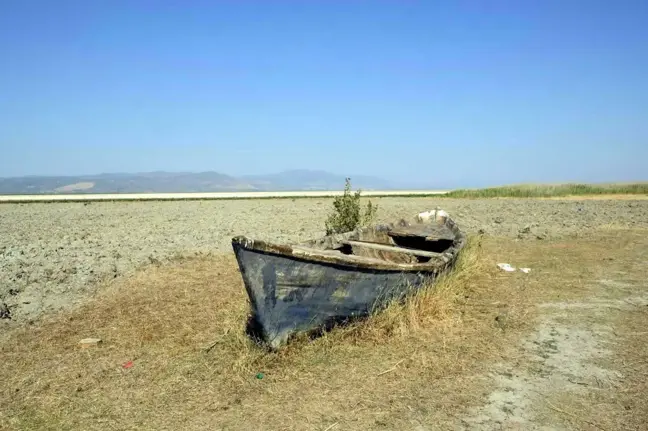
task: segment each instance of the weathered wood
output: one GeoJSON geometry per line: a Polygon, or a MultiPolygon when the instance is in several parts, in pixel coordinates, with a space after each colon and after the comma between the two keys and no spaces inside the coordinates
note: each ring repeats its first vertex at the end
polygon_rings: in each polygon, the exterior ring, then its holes
{"type": "Polygon", "coordinates": [[[394,300],[400,300],[412,290],[431,283],[439,274],[451,268],[466,242],[465,234],[448,218],[440,224],[409,224],[405,221],[362,228],[353,231],[310,240],[296,245],[275,244],[242,236],[232,237],[232,244],[251,305],[250,332],[270,348],[278,348],[297,332],[318,331],[349,319],[367,316],[394,300]],[[425,241],[432,236],[442,237],[436,240],[425,241]]]}
{"type": "Polygon", "coordinates": [[[277,349],[295,333],[313,331],[349,319],[367,316],[373,311],[382,307],[391,301],[400,299],[412,289],[420,286],[435,275],[424,272],[359,269],[355,266],[338,264],[334,265],[315,256],[302,255],[297,259],[273,253],[268,254],[234,244],[234,249],[242,274],[246,290],[250,299],[252,320],[249,330],[272,349],[277,349]]]}
{"type": "Polygon", "coordinates": [[[325,250],[301,246],[292,246],[293,254],[298,255],[304,255],[312,257],[329,257],[346,260],[350,262],[373,264],[384,264],[384,261],[376,258],[363,256],[349,255],[345,255],[337,250],[325,250]]]}
{"type": "Polygon", "coordinates": [[[344,244],[348,244],[352,246],[364,247],[384,251],[402,253],[425,257],[438,257],[443,255],[443,253],[431,252],[417,249],[413,249],[400,247],[381,244],[367,242],[357,241],[345,241],[344,244]]]}
{"type": "MultiPolygon", "coordinates": [[[[417,264],[422,258],[410,254],[394,252],[359,246],[357,245],[352,245],[347,242],[344,246],[351,250],[352,254],[355,255],[375,258],[383,261],[401,264],[417,264]]],[[[361,237],[358,241],[362,243],[365,242],[382,244],[383,245],[395,246],[395,244],[388,235],[384,234],[383,238],[365,239],[361,237]]]]}
{"type": "Polygon", "coordinates": [[[428,225],[400,227],[390,230],[387,234],[391,237],[399,236],[400,237],[417,237],[424,238],[428,241],[445,240],[454,240],[455,236],[454,232],[447,225],[443,224],[444,225],[428,225]]]}

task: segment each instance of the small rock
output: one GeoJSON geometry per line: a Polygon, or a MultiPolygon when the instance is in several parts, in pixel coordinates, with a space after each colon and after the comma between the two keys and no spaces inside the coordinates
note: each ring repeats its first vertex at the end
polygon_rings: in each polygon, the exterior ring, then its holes
{"type": "Polygon", "coordinates": [[[499,224],[503,223],[503,218],[498,216],[494,219],[494,223],[499,224]]]}
{"type": "Polygon", "coordinates": [[[531,232],[531,225],[526,225],[520,232],[520,233],[525,234],[527,234],[531,232]]]}
{"type": "Polygon", "coordinates": [[[9,307],[6,303],[2,302],[1,304],[0,302],[0,319],[11,319],[11,311],[9,307]]]}

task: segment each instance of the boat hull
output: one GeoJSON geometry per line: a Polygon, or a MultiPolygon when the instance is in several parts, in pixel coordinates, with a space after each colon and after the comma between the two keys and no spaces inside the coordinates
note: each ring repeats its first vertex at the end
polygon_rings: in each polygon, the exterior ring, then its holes
{"type": "Polygon", "coordinates": [[[405,271],[382,269],[360,268],[356,266],[322,261],[318,259],[270,252],[249,246],[244,242],[233,241],[233,247],[251,305],[251,325],[260,341],[273,349],[278,348],[296,333],[322,330],[342,321],[366,316],[394,300],[401,299],[413,289],[417,289],[435,277],[437,271],[405,271]]]}

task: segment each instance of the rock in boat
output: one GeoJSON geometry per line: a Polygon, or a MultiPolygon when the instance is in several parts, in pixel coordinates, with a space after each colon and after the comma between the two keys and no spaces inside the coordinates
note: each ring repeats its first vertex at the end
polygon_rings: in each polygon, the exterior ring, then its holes
{"type": "Polygon", "coordinates": [[[342,322],[363,317],[386,306],[390,301],[403,299],[413,289],[417,289],[425,284],[431,285],[439,274],[452,268],[466,241],[466,236],[445,211],[432,211],[425,217],[416,216],[412,223],[402,220],[398,222],[361,228],[346,233],[330,235],[292,245],[276,244],[243,236],[232,237],[232,245],[252,309],[247,331],[270,349],[276,349],[285,344],[295,333],[320,331],[342,322]]]}

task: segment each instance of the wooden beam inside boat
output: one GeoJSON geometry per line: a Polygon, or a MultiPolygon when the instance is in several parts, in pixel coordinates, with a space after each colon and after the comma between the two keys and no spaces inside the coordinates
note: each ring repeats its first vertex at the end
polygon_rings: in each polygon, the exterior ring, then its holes
{"type": "Polygon", "coordinates": [[[347,255],[337,250],[325,250],[301,246],[292,246],[293,254],[297,254],[306,255],[314,257],[325,257],[345,260],[350,262],[359,263],[365,263],[374,265],[378,264],[383,266],[386,262],[380,259],[370,257],[351,255],[347,255]]]}
{"type": "Polygon", "coordinates": [[[428,257],[437,257],[442,255],[442,253],[433,252],[415,249],[411,249],[387,245],[374,243],[358,241],[353,241],[349,240],[342,243],[353,246],[364,247],[384,251],[404,253],[413,255],[417,256],[428,257]]]}

